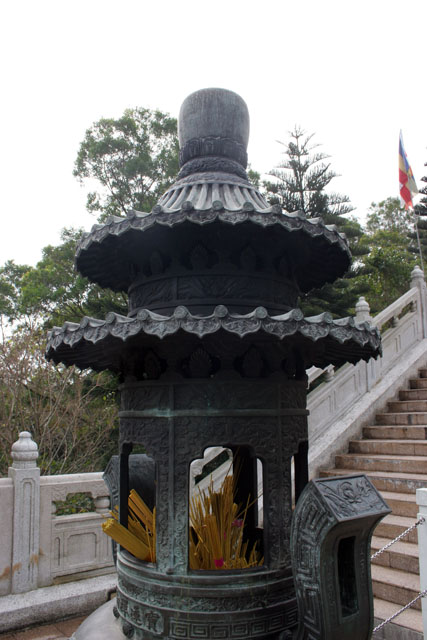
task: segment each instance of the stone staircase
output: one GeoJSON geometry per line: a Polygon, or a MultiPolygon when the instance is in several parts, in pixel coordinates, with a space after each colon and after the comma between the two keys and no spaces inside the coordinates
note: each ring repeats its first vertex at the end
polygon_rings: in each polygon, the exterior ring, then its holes
{"type": "MultiPolygon", "coordinates": [[[[410,380],[410,389],[399,391],[399,400],[388,402],[388,412],[377,414],[375,425],[363,428],[363,439],[350,441],[348,454],[336,455],[335,468],[321,472],[322,477],[363,472],[368,476],[383,496],[393,511],[379,523],[372,539],[372,553],[381,548],[413,524],[417,520],[416,488],[427,487],[427,369],[420,369],[418,378],[410,380]]],[[[395,544],[372,562],[372,574],[375,614],[376,619],[386,619],[418,595],[420,590],[417,533],[414,529],[410,534],[395,544]]],[[[400,626],[401,634],[391,636],[411,639],[422,638],[421,600],[394,620],[394,624],[383,628],[400,626]]],[[[373,638],[383,638],[380,633],[373,638]]]]}

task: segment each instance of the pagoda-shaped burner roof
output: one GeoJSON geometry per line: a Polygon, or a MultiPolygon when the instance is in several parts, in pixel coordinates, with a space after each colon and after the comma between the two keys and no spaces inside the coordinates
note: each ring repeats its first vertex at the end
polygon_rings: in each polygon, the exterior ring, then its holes
{"type": "MultiPolygon", "coordinates": [[[[208,208],[196,208],[192,200],[187,199],[179,206],[168,208],[158,204],[151,213],[129,212],[127,218],[112,217],[103,225],[94,225],[90,233],[84,235],[78,246],[76,254],[76,265],[81,274],[100,285],[116,291],[127,290],[135,278],[131,265],[148,256],[154,245],[160,248],[169,228],[185,226],[191,231],[191,227],[219,224],[233,226],[246,224],[254,227],[253,234],[259,233],[268,228],[275,227],[284,253],[297,242],[304,244],[305,252],[299,256],[299,264],[295,265],[295,277],[301,292],[306,292],[327,282],[332,282],[347,271],[352,260],[345,237],[339,233],[334,225],[325,225],[321,218],[308,219],[300,212],[284,213],[278,205],[256,209],[252,201],[245,201],[240,208],[231,210],[227,208],[227,197],[224,202],[215,199],[208,208]]],[[[216,198],[225,184],[209,185],[218,187],[216,198]]],[[[195,197],[196,204],[200,204],[201,197],[195,197]]],[[[205,194],[205,203],[209,200],[205,194]]]]}
{"type": "Polygon", "coordinates": [[[321,218],[308,219],[299,212],[289,213],[269,204],[248,179],[246,172],[249,119],[245,103],[234,93],[218,89],[206,89],[191,95],[184,101],[179,120],[180,158],[181,169],[176,182],[165,193],[150,213],[130,211],[126,218],[111,218],[104,224],[95,225],[81,240],[76,253],[76,266],[83,275],[102,286],[129,292],[129,316],[109,314],[105,320],[85,318],[79,323],[67,323],[49,333],[47,356],[56,362],[101,370],[106,368],[131,376],[132,367],[125,361],[145,358],[150,350],[175,373],[180,367],[174,353],[185,343],[188,352],[212,341],[212,353],[222,353],[227,362],[230,358],[227,351],[244,356],[244,350],[252,348],[248,341],[262,352],[269,352],[270,370],[278,375],[292,350],[297,349],[304,366],[338,365],[378,356],[381,348],[379,332],[366,323],[356,325],[352,318],[333,320],[329,314],[305,318],[297,306],[299,294],[333,281],[349,268],[351,258],[346,238],[333,226],[325,225],[321,218]]]}
{"type": "Polygon", "coordinates": [[[223,225],[228,236],[230,226],[249,226],[248,234],[255,240],[270,228],[275,227],[275,242],[283,254],[289,254],[292,262],[293,279],[300,292],[306,292],[342,276],[350,266],[351,258],[346,239],[335,227],[325,225],[321,218],[307,219],[301,212],[291,213],[283,211],[279,205],[270,206],[263,196],[249,180],[246,172],[247,156],[246,149],[249,132],[249,117],[246,105],[240,97],[229,91],[208,88],[192,94],[185,100],[181,109],[179,122],[180,159],[181,169],[177,180],[163,195],[151,213],[130,211],[126,219],[112,217],[104,225],[94,225],[90,233],[84,235],[77,249],[76,265],[81,274],[103,287],[127,291],[138,273],[145,270],[144,263],[155,245],[160,250],[180,237],[176,228],[184,228],[183,234],[194,235],[196,226],[210,226],[203,236],[216,232],[215,227],[223,225]],[[167,229],[173,230],[169,237],[167,229]]]}

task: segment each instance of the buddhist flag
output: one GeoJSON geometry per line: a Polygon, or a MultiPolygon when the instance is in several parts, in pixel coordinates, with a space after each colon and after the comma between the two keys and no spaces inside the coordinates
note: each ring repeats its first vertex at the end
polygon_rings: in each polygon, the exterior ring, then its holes
{"type": "Polygon", "coordinates": [[[412,196],[419,193],[418,189],[416,185],[412,170],[409,164],[403,144],[402,132],[400,132],[399,143],[399,178],[400,196],[405,205],[405,209],[413,208],[412,196]]]}

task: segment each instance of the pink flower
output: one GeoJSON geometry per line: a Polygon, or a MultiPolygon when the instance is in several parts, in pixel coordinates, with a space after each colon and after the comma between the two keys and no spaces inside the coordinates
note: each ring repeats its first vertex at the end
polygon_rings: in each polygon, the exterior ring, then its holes
{"type": "Polygon", "coordinates": [[[224,563],[224,559],[221,557],[222,558],[214,559],[214,561],[216,568],[220,568],[223,567],[224,563]]]}
{"type": "Polygon", "coordinates": [[[239,527],[239,528],[243,526],[243,520],[241,519],[236,519],[232,522],[232,526],[239,527]]]}

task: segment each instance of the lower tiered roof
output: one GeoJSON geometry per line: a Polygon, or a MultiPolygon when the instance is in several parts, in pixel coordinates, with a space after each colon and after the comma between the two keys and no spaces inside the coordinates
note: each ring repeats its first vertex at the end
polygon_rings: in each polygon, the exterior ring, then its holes
{"type": "Polygon", "coordinates": [[[162,340],[181,331],[200,339],[221,332],[226,335],[242,338],[249,336],[256,337],[267,335],[281,343],[297,340],[305,352],[315,354],[312,362],[305,362],[306,366],[325,366],[329,364],[339,366],[347,362],[354,363],[361,359],[368,360],[381,354],[381,340],[378,330],[367,323],[356,324],[352,317],[334,320],[329,313],[304,318],[302,311],[298,308],[281,315],[271,316],[264,307],[259,307],[249,314],[243,315],[232,313],[223,305],[218,305],[210,316],[195,316],[185,307],[179,306],[171,316],[163,316],[145,309],[140,310],[134,318],[109,312],[105,320],[84,317],[80,323],[66,322],[62,328],[54,327],[49,333],[47,347],[47,357],[57,363],[74,364],[82,369],[91,368],[95,370],[109,369],[120,373],[124,344],[131,343],[140,347],[153,346],[153,341],[162,340]],[[321,344],[321,349],[313,350],[309,348],[312,343],[321,344]]]}

